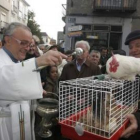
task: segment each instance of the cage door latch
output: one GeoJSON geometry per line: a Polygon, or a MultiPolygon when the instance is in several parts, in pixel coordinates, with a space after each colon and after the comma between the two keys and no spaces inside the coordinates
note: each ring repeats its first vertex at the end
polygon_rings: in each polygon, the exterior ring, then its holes
{"type": "Polygon", "coordinates": [[[79,136],[82,136],[84,134],[83,123],[76,122],[75,130],[79,136]]]}

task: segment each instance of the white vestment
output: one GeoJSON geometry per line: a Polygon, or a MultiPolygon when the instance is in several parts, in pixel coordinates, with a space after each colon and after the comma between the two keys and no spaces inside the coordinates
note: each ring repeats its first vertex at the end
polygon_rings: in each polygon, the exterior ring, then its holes
{"type": "Polygon", "coordinates": [[[25,136],[25,140],[31,140],[33,139],[31,135],[32,134],[31,130],[30,113],[30,100],[35,99],[42,98],[42,95],[43,91],[41,83],[40,74],[39,72],[35,72],[32,70],[36,69],[35,62],[35,58],[34,58],[24,61],[24,65],[21,64],[23,63],[14,63],[8,55],[3,49],[0,49],[0,140],[20,140],[20,129],[19,116],[21,112],[22,111],[24,118],[24,127],[23,125],[25,136]]]}

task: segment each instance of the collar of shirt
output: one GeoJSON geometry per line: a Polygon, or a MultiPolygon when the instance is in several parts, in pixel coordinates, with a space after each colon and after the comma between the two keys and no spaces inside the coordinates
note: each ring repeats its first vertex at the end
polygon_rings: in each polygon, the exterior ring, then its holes
{"type": "Polygon", "coordinates": [[[8,50],[3,46],[2,48],[7,54],[11,59],[13,62],[17,63],[20,62],[16,59],[14,57],[10,51],[8,50]]]}
{"type": "Polygon", "coordinates": [[[78,63],[76,59],[76,66],[78,71],[81,71],[81,68],[84,63],[85,63],[86,59],[85,59],[83,63],[81,65],[79,64],[78,63]]]}

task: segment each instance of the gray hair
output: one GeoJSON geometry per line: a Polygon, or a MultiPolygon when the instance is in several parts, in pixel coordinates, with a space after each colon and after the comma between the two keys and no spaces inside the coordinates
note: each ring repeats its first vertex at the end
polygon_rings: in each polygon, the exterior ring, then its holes
{"type": "Polygon", "coordinates": [[[83,40],[79,41],[77,41],[75,45],[75,49],[79,44],[83,44],[87,47],[88,51],[90,50],[90,46],[88,42],[83,40]]]}
{"type": "Polygon", "coordinates": [[[99,57],[100,58],[101,57],[101,53],[100,52],[96,50],[92,50],[90,53],[90,57],[93,53],[96,53],[99,57]]]}
{"type": "Polygon", "coordinates": [[[13,34],[15,30],[16,29],[20,27],[24,29],[29,31],[30,32],[31,32],[30,28],[25,25],[21,23],[15,22],[13,22],[9,24],[4,30],[4,34],[2,35],[7,36],[9,36],[13,34]]]}

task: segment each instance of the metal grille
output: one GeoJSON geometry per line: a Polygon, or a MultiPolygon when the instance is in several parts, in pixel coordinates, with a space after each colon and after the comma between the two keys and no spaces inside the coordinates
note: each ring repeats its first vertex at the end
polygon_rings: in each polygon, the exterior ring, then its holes
{"type": "Polygon", "coordinates": [[[138,109],[137,108],[138,104],[139,86],[139,81],[138,77],[134,82],[119,80],[112,79],[107,76],[104,80],[99,80],[94,78],[96,77],[81,78],[73,80],[63,81],[60,82],[59,91],[59,120],[61,124],[63,124],[67,125],[71,127],[75,127],[77,121],[83,125],[84,131],[87,131],[103,137],[110,138],[123,124],[125,120],[125,115],[133,112],[138,109]]]}
{"type": "Polygon", "coordinates": [[[94,8],[97,10],[121,10],[125,11],[126,10],[130,10],[131,11],[136,10],[137,0],[95,0],[94,8]]]}

